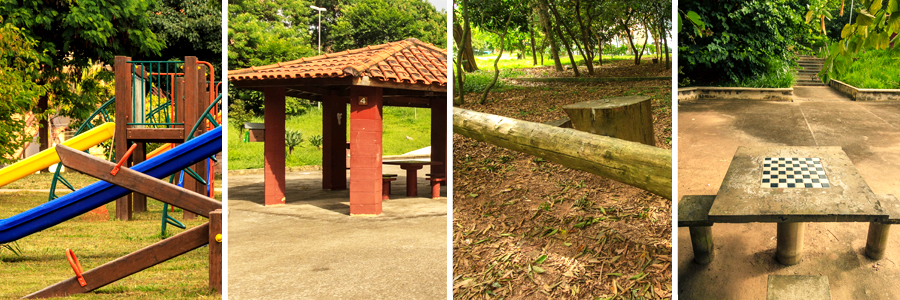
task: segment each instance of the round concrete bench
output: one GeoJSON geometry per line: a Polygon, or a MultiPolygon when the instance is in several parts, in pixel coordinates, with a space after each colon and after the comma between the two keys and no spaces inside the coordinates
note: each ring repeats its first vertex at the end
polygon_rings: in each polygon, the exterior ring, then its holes
{"type": "Polygon", "coordinates": [[[701,264],[708,264],[712,262],[715,256],[714,246],[712,238],[712,227],[713,223],[708,219],[708,214],[716,195],[685,195],[678,203],[678,227],[688,227],[689,229],[692,247],[694,254],[694,262],[701,264]]]}

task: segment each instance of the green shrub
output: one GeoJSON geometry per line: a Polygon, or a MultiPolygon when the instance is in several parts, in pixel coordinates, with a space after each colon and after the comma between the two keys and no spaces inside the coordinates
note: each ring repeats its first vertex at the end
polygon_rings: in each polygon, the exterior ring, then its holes
{"type": "Polygon", "coordinates": [[[285,144],[289,149],[289,154],[292,154],[295,147],[300,146],[304,140],[302,132],[295,130],[287,129],[285,135],[285,144]]]}
{"type": "Polygon", "coordinates": [[[311,144],[319,150],[321,150],[321,148],[323,141],[323,136],[321,135],[312,135],[309,140],[311,144]]]}

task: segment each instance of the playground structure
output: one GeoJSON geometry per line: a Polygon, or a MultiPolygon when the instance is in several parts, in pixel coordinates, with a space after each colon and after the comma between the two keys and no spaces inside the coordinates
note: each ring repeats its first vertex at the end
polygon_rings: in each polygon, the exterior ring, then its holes
{"type": "Polygon", "coordinates": [[[221,202],[212,199],[215,155],[221,152],[220,101],[212,65],[187,56],[184,62],[162,61],[149,62],[133,61],[126,57],[116,57],[116,97],[103,104],[81,125],[72,139],[20,162],[0,170],[0,186],[34,173],[55,163],[59,163],[51,185],[50,202],[6,219],[0,219],[0,243],[11,242],[60,223],[116,200],[119,220],[130,220],[134,211],[146,211],[146,195],[165,203],[163,214],[163,234],[166,223],[172,220],[165,212],[168,205],[182,207],[188,219],[198,214],[210,219],[209,223],[193,228],[114,261],[84,272],[71,250],[66,253],[77,276],[25,297],[30,298],[55,297],[88,292],[209,243],[210,268],[209,273],[210,287],[221,293],[221,202]],[[102,180],[87,187],[77,190],[63,178],[59,171],[62,165],[102,180]],[[111,155],[118,163],[106,161],[81,152],[112,138],[111,155]],[[74,191],[59,198],[54,192],[59,182],[74,191]],[[148,143],[165,143],[150,153],[146,153],[148,143]],[[116,109],[115,124],[106,109],[113,105],[116,109]],[[177,186],[170,184],[180,172],[182,184],[177,186]],[[159,179],[170,175],[168,183],[159,179]],[[209,80],[199,75],[209,73],[209,80]]]}

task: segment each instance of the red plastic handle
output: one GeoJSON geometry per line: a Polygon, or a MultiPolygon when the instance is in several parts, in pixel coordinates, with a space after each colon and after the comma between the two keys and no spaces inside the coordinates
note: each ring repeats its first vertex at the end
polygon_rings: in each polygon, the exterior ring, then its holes
{"type": "Polygon", "coordinates": [[[138,144],[132,144],[121,160],[117,163],[115,167],[111,170],[110,174],[115,176],[117,174],[121,167],[128,159],[131,156],[137,145],[138,144]]]}
{"type": "Polygon", "coordinates": [[[82,274],[83,273],[82,268],[77,258],[74,253],[71,249],[66,249],[66,256],[68,261],[74,272],[79,283],[82,287],[86,286],[86,282],[82,274]]]}

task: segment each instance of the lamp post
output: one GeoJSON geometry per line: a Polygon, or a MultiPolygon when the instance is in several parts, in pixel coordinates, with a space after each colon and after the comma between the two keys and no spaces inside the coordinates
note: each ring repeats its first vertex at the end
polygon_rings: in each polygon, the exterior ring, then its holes
{"type": "Polygon", "coordinates": [[[318,32],[318,53],[321,54],[321,12],[327,10],[324,8],[319,7],[312,5],[311,4],[310,8],[311,8],[318,11],[318,24],[317,28],[318,32]]]}

